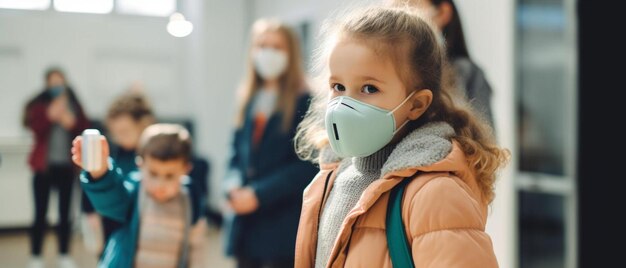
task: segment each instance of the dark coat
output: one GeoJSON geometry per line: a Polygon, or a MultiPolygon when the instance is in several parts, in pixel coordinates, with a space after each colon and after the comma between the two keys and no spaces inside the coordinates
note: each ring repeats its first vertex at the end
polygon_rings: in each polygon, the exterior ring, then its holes
{"type": "Polygon", "coordinates": [[[281,113],[274,113],[269,119],[260,142],[255,149],[252,144],[252,137],[254,126],[251,105],[247,106],[244,124],[234,133],[233,156],[230,162],[230,172],[240,174],[243,185],[253,188],[259,201],[259,210],[247,215],[237,216],[227,225],[226,253],[232,256],[262,260],[276,260],[294,258],[295,242],[302,202],[303,189],[308,185],[319,169],[312,163],[300,160],[294,150],[294,138],[297,126],[302,120],[309,106],[310,95],[302,95],[297,100],[296,110],[292,126],[288,132],[283,131],[281,113]]]}

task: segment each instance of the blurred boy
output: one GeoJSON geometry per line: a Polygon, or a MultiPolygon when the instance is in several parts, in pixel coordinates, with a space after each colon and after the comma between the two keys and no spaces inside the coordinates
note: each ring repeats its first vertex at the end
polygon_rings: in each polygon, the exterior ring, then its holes
{"type": "MultiPolygon", "coordinates": [[[[106,121],[106,125],[113,143],[116,145],[111,151],[111,156],[120,170],[123,176],[137,170],[136,157],[136,152],[141,134],[147,127],[155,122],[154,115],[151,106],[144,95],[139,92],[129,92],[121,95],[111,104],[107,113],[106,121]]],[[[85,240],[85,246],[94,252],[100,252],[103,245],[103,241],[107,241],[113,232],[121,226],[117,221],[98,215],[87,197],[83,192],[82,205],[82,210],[85,215],[87,226],[91,229],[83,229],[85,240]]]]}
{"type": "MultiPolygon", "coordinates": [[[[100,261],[99,267],[204,267],[204,247],[206,223],[202,215],[203,207],[201,194],[197,187],[193,187],[187,175],[191,168],[191,143],[188,131],[181,126],[169,124],[155,124],[145,129],[139,141],[137,164],[140,172],[132,172],[124,176],[113,160],[109,159],[109,148],[107,140],[102,136],[102,169],[81,174],[81,185],[98,213],[104,216],[122,223],[122,227],[113,233],[107,243],[100,261]]],[[[82,167],[81,155],[82,139],[80,136],[73,140],[72,159],[75,164],[82,167]]]]}

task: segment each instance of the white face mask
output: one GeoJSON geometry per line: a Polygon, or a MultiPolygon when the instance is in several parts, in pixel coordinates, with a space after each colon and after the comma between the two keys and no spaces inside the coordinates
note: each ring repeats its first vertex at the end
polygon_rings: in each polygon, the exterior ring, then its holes
{"type": "Polygon", "coordinates": [[[286,53],[281,50],[270,48],[261,48],[255,53],[254,58],[254,62],[257,73],[265,80],[270,80],[278,78],[279,76],[283,74],[287,66],[288,61],[288,57],[286,53]]]}
{"type": "Polygon", "coordinates": [[[331,147],[336,154],[343,157],[363,157],[368,156],[378,151],[390,142],[398,131],[411,120],[407,120],[398,127],[394,117],[394,112],[404,105],[413,96],[416,91],[414,91],[409,95],[403,101],[392,110],[386,110],[370,104],[345,96],[339,96],[330,100],[326,111],[325,124],[331,147]]]}

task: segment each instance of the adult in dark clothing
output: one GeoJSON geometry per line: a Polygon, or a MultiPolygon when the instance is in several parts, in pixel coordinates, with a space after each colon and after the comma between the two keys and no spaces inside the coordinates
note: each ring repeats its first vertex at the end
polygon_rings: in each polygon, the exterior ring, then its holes
{"type": "Polygon", "coordinates": [[[233,153],[226,182],[229,210],[226,214],[225,223],[227,237],[226,254],[236,257],[238,267],[293,267],[294,263],[295,241],[302,202],[302,192],[318,170],[314,165],[298,159],[294,147],[294,138],[297,126],[308,109],[309,96],[306,92],[297,37],[292,30],[280,22],[262,19],[256,22],[253,26],[251,38],[252,42],[246,76],[242,85],[237,128],[234,135],[233,153]]]}
{"type": "Polygon", "coordinates": [[[75,94],[66,81],[64,73],[59,68],[52,68],[45,73],[46,86],[40,93],[28,102],[25,108],[23,119],[24,126],[32,130],[35,139],[34,146],[29,158],[29,163],[34,175],[33,184],[35,211],[34,222],[31,229],[31,252],[32,256],[31,267],[43,267],[41,255],[43,240],[47,226],[46,218],[50,191],[52,187],[56,187],[59,193],[59,222],[57,230],[59,245],[59,267],[74,267],[73,261],[68,256],[70,240],[71,223],[70,218],[70,208],[73,184],[77,174],[77,170],[72,163],[70,152],[72,139],[88,127],[89,123],[75,94]]]}

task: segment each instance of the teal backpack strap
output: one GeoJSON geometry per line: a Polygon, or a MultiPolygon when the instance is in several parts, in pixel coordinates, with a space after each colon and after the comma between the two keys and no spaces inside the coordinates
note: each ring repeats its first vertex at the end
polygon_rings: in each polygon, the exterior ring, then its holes
{"type": "Polygon", "coordinates": [[[402,200],[404,191],[407,184],[418,174],[415,174],[409,178],[405,178],[391,190],[388,203],[386,215],[386,232],[387,242],[393,268],[413,268],[414,266],[412,255],[402,220],[402,200]]]}

